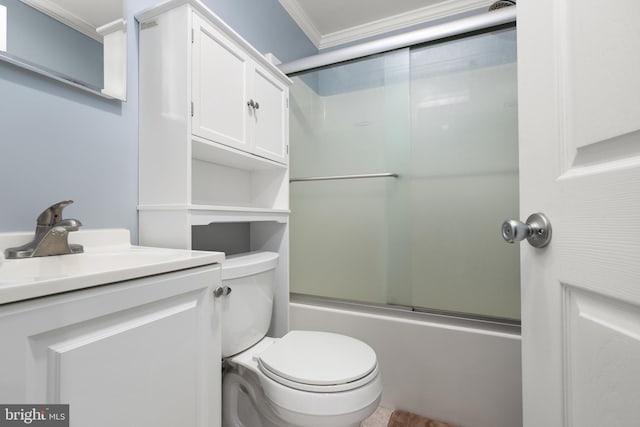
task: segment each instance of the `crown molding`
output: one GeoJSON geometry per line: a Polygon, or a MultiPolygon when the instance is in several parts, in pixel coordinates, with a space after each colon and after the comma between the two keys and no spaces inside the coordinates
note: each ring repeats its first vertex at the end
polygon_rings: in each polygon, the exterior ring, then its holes
{"type": "Polygon", "coordinates": [[[317,48],[323,49],[340,45],[347,43],[429,22],[438,19],[482,8],[488,8],[494,0],[445,0],[428,6],[349,28],[328,34],[321,34],[310,18],[300,6],[296,0],[278,0],[281,4],[317,48]]]}
{"type": "Polygon", "coordinates": [[[466,12],[481,8],[488,8],[493,2],[493,0],[446,0],[426,7],[399,14],[361,25],[352,27],[344,30],[324,35],[321,38],[319,49],[328,48],[397,30],[398,30],[425,23],[449,16],[466,12]]]}
{"type": "Polygon", "coordinates": [[[102,36],[97,32],[95,27],[80,17],[74,14],[50,0],[20,0],[24,3],[72,28],[102,43],[102,36]]]}

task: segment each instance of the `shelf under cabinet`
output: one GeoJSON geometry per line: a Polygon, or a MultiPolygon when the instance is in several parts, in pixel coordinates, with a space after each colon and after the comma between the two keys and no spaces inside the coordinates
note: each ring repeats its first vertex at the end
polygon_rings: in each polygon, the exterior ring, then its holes
{"type": "Polygon", "coordinates": [[[252,171],[265,170],[287,170],[287,165],[283,164],[245,152],[240,150],[207,140],[194,135],[192,137],[192,148],[191,157],[195,159],[239,169],[252,171]]]}
{"type": "Polygon", "coordinates": [[[172,205],[142,205],[137,207],[140,215],[146,217],[151,216],[171,218],[182,217],[190,225],[206,225],[211,223],[230,222],[252,222],[271,221],[281,223],[287,223],[290,211],[287,209],[277,209],[239,206],[195,205],[178,206],[172,205]]]}
{"type": "Polygon", "coordinates": [[[190,209],[191,225],[205,225],[214,222],[231,222],[240,221],[244,222],[271,221],[282,223],[288,222],[290,210],[286,209],[274,209],[245,207],[225,206],[193,205],[190,209]]]}

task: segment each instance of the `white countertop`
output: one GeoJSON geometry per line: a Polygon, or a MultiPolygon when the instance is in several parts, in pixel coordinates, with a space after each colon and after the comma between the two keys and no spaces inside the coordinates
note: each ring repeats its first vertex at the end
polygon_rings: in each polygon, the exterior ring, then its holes
{"type": "Polygon", "coordinates": [[[3,253],[6,248],[19,246],[32,240],[34,232],[0,233],[0,304],[8,303],[127,280],[222,262],[224,258],[224,253],[134,246],[130,244],[130,232],[125,229],[98,229],[94,230],[80,230],[69,235],[70,243],[83,244],[84,253],[67,255],[6,260],[3,253]]]}

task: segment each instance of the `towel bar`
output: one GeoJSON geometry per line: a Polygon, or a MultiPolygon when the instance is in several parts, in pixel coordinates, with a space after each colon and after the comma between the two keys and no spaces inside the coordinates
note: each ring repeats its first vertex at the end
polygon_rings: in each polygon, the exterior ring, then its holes
{"type": "Polygon", "coordinates": [[[358,179],[379,178],[383,178],[390,177],[397,178],[400,176],[396,173],[376,173],[372,174],[343,175],[328,176],[310,177],[291,178],[289,182],[301,182],[312,181],[335,180],[358,179]]]}

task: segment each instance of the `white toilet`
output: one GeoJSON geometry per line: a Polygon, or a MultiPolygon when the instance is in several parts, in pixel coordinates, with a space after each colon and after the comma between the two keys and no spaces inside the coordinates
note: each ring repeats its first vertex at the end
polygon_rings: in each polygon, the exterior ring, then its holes
{"type": "Polygon", "coordinates": [[[222,268],[222,284],[230,289],[230,293],[222,300],[222,355],[224,359],[223,394],[223,427],[285,427],[296,426],[319,427],[340,427],[357,426],[376,409],[381,398],[382,386],[375,352],[367,344],[347,336],[324,332],[292,331],[281,338],[265,337],[271,321],[274,291],[274,270],[278,261],[278,254],[271,252],[254,252],[226,258],[222,268]]]}

